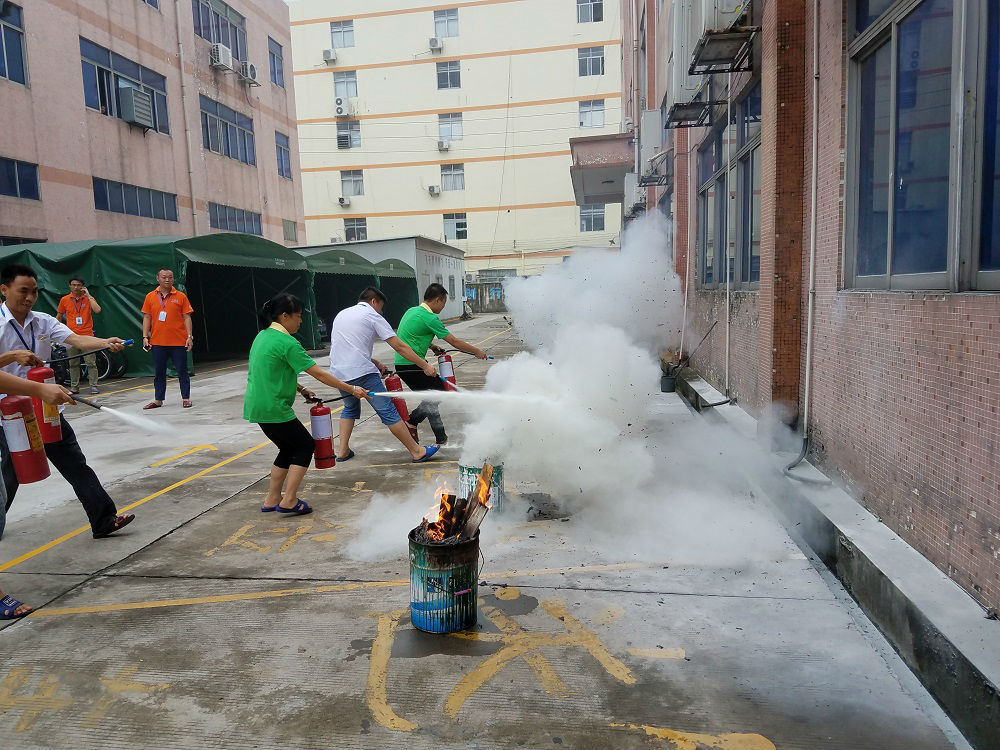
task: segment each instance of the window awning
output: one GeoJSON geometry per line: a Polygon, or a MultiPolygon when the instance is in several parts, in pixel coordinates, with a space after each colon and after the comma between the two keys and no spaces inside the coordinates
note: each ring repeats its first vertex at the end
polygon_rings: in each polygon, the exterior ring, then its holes
{"type": "Polygon", "coordinates": [[[759,27],[734,27],[723,30],[706,30],[696,45],[688,72],[692,76],[748,71],[752,69],[750,51],[750,46],[754,33],[759,31],[759,27]]]}

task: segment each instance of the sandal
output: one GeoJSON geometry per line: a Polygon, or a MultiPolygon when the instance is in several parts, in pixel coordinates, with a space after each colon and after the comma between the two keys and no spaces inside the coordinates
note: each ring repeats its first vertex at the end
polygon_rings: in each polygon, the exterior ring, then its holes
{"type": "Polygon", "coordinates": [[[425,462],[429,460],[438,452],[439,448],[438,446],[425,446],[425,454],[422,458],[416,459],[412,459],[412,462],[415,463],[425,462]]]}
{"type": "Polygon", "coordinates": [[[275,510],[279,507],[277,506],[278,505],[269,507],[267,506],[263,506],[263,504],[260,508],[261,512],[265,513],[277,511],[275,510]]]}
{"type": "Polygon", "coordinates": [[[0,601],[0,620],[15,620],[26,616],[34,610],[29,606],[26,611],[16,615],[17,610],[21,607],[28,606],[21,602],[6,594],[0,601]]]}
{"type": "Polygon", "coordinates": [[[182,399],[182,407],[185,408],[190,408],[193,406],[192,401],[188,399],[184,399],[183,401],[182,399]]]}
{"type": "Polygon", "coordinates": [[[116,516],[110,525],[104,530],[100,532],[94,531],[92,537],[96,539],[108,537],[126,526],[134,520],[134,514],[125,514],[116,516]]]}
{"type": "Polygon", "coordinates": [[[162,404],[155,401],[152,401],[143,407],[143,410],[148,410],[162,407],[162,404]]]}
{"type": "Polygon", "coordinates": [[[279,513],[293,515],[305,515],[313,512],[313,509],[303,500],[299,499],[293,508],[284,508],[280,506],[276,506],[275,510],[279,513]]]}
{"type": "Polygon", "coordinates": [[[336,461],[341,462],[346,461],[354,457],[356,453],[352,450],[350,448],[348,453],[345,457],[336,456],[336,461]]]}

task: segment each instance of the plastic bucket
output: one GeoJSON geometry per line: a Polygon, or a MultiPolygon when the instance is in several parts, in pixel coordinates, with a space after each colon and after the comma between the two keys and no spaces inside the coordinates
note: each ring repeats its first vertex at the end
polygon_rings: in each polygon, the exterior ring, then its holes
{"type": "MultiPolygon", "coordinates": [[[[494,466],[490,495],[490,512],[502,512],[506,499],[504,487],[503,464],[501,463],[494,466]]],[[[469,498],[475,489],[481,470],[481,466],[467,466],[459,465],[459,474],[457,496],[463,498],[469,498]]]]}
{"type": "Polygon", "coordinates": [[[472,627],[477,623],[479,532],[472,540],[448,545],[428,545],[415,541],[416,528],[409,533],[411,621],[417,629],[432,633],[452,633],[472,627]]]}

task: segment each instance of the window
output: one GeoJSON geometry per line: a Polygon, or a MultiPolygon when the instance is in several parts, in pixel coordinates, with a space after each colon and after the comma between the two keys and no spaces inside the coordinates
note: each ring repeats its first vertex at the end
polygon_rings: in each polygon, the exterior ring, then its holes
{"type": "Polygon", "coordinates": [[[434,10],[435,37],[441,38],[450,37],[454,37],[459,35],[458,17],[458,9],[434,10]]]}
{"type": "Polygon", "coordinates": [[[462,240],[467,239],[467,218],[465,213],[456,213],[452,214],[444,214],[443,218],[444,224],[444,234],[445,240],[462,240]]]}
{"type": "Polygon", "coordinates": [[[340,172],[342,191],[342,196],[348,197],[355,196],[364,196],[363,170],[345,170],[340,172]]]}
{"type": "Polygon", "coordinates": [[[235,58],[241,61],[247,61],[246,19],[221,0],[192,0],[195,34],[210,42],[223,44],[231,50],[235,58]]]}
{"type": "Polygon", "coordinates": [[[605,204],[583,204],[580,208],[580,232],[605,231],[605,204]]]}
{"type": "Polygon", "coordinates": [[[214,152],[249,165],[256,165],[253,120],[201,94],[200,98],[203,145],[205,150],[214,152]]]}
{"type": "Polygon", "coordinates": [[[9,2],[0,3],[0,77],[22,84],[26,84],[26,67],[24,53],[24,32],[22,8],[9,2]]]}
{"type": "Polygon", "coordinates": [[[464,169],[464,164],[445,164],[441,166],[441,186],[442,190],[465,190],[464,169]]]}
{"type": "Polygon", "coordinates": [[[449,277],[448,289],[449,295],[453,300],[455,296],[455,278],[452,274],[449,277]]]}
{"type": "Polygon", "coordinates": [[[286,242],[297,242],[297,226],[295,221],[284,219],[282,220],[283,228],[283,237],[286,242]]]}
{"type": "Polygon", "coordinates": [[[439,114],[439,139],[448,141],[463,140],[463,124],[462,113],[446,113],[444,114],[439,114]]]}
{"type": "Polygon", "coordinates": [[[135,88],[147,93],[152,101],[154,129],[165,134],[170,134],[165,77],[81,37],[80,42],[82,71],[86,106],[109,116],[122,118],[121,91],[127,88],[135,88]]]}
{"type": "Polygon", "coordinates": [[[957,25],[952,0],[852,2],[854,29],[866,31],[850,45],[849,122],[844,285],[867,289],[1000,289],[993,239],[996,192],[996,165],[997,7],[996,3],[971,4],[966,12],[974,12],[975,20],[957,25]],[[964,101],[986,102],[985,111],[970,119],[964,101]],[[958,62],[965,58],[986,62],[976,73],[958,62]],[[962,103],[955,104],[953,92],[969,91],[962,103]],[[952,125],[961,121],[968,123],[963,129],[952,125]]]}
{"type": "Polygon", "coordinates": [[[283,50],[281,45],[268,36],[268,46],[270,77],[272,82],[279,86],[284,87],[283,60],[283,50]]]}
{"type": "Polygon", "coordinates": [[[277,164],[278,174],[288,179],[292,179],[290,151],[290,144],[288,136],[275,131],[275,137],[277,164]]]}
{"type": "Polygon", "coordinates": [[[581,101],[579,105],[579,115],[580,127],[585,128],[597,128],[604,127],[604,99],[600,100],[589,100],[581,101]]]}
{"type": "Polygon", "coordinates": [[[460,63],[456,61],[437,63],[437,79],[438,89],[443,89],[460,88],[461,83],[460,72],[460,63]]]}
{"type": "Polygon", "coordinates": [[[0,247],[4,246],[45,242],[45,239],[38,239],[9,236],[0,236],[0,247]]]}
{"type": "Polygon", "coordinates": [[[987,95],[986,99],[981,214],[980,249],[980,271],[1000,272],[1000,8],[993,2],[988,28],[989,47],[987,61],[987,95]]]}
{"type": "Polygon", "coordinates": [[[151,6],[158,9],[159,7],[159,0],[142,0],[142,1],[151,6]]]}
{"type": "Polygon", "coordinates": [[[25,162],[0,157],[0,195],[36,200],[40,200],[38,173],[37,165],[25,162]]]}
{"type": "Polygon", "coordinates": [[[603,20],[603,0],[577,0],[577,23],[595,22],[599,22],[603,20]]]}
{"type": "Polygon", "coordinates": [[[339,149],[361,148],[361,142],[360,121],[337,121],[337,144],[339,149]]]}
{"type": "Polygon", "coordinates": [[[345,240],[348,242],[362,241],[367,240],[367,232],[366,219],[345,219],[345,240]]]}
{"type": "Polygon", "coordinates": [[[604,46],[598,47],[586,47],[578,49],[578,68],[579,76],[595,76],[604,75],[605,70],[604,61],[604,46]]]}
{"type": "Polygon", "coordinates": [[[330,22],[331,42],[333,48],[346,48],[355,46],[353,20],[346,20],[348,21],[330,22]]]}
{"type": "Polygon", "coordinates": [[[343,72],[334,72],[334,79],[335,97],[349,98],[358,96],[357,76],[355,71],[347,71],[343,72]]]}
{"type": "Polygon", "coordinates": [[[155,190],[94,177],[93,182],[94,203],[97,210],[178,222],[176,195],[155,190]]]}
{"type": "Polygon", "coordinates": [[[209,202],[209,209],[210,227],[227,231],[252,234],[262,236],[261,214],[233,207],[209,202]]]}

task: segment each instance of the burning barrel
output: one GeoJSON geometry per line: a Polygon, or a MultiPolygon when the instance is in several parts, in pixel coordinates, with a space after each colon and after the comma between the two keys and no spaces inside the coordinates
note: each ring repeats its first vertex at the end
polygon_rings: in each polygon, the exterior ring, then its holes
{"type": "MultiPolygon", "coordinates": [[[[503,464],[494,465],[490,489],[490,508],[495,512],[502,512],[505,504],[505,492],[504,487],[503,464]]],[[[471,466],[459,465],[458,488],[458,496],[463,497],[470,497],[475,488],[482,469],[478,466],[471,466]]]]}
{"type": "Polygon", "coordinates": [[[473,627],[477,621],[479,539],[478,529],[471,539],[449,543],[423,543],[417,540],[419,526],[409,533],[411,620],[416,629],[432,633],[450,633],[473,627]]]}

